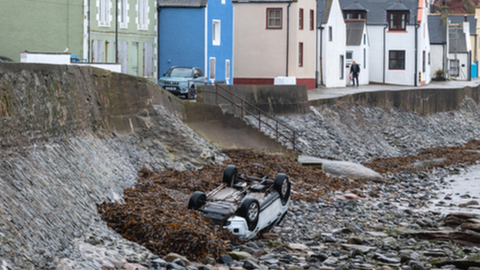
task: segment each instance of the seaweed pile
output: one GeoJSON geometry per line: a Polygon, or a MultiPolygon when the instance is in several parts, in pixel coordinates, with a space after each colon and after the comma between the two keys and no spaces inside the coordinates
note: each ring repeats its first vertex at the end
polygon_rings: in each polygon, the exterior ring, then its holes
{"type": "MultiPolygon", "coordinates": [[[[189,195],[195,191],[209,192],[220,184],[225,166],[207,165],[196,171],[164,171],[152,172],[144,169],[140,172],[138,183],[133,187],[125,190],[124,204],[107,203],[100,206],[99,211],[105,221],[125,238],[143,245],[158,255],[165,255],[171,252],[175,252],[197,261],[209,256],[216,258],[226,253],[229,241],[238,241],[227,231],[206,220],[196,211],[186,209],[189,195]]],[[[320,199],[328,203],[335,191],[355,191],[370,183],[370,181],[353,181],[343,178],[333,177],[313,168],[303,166],[296,162],[284,157],[252,152],[231,151],[224,153],[232,160],[225,162],[237,166],[239,174],[274,179],[278,173],[286,173],[292,182],[292,200],[314,202],[320,199]]],[[[446,167],[458,164],[471,165],[480,159],[480,141],[471,141],[464,146],[440,147],[424,150],[416,156],[377,159],[364,165],[384,175],[408,172],[428,171],[435,167],[446,167]],[[414,162],[437,159],[438,160],[421,167],[413,166],[414,162]]],[[[387,176],[385,183],[390,182],[387,176]]]]}

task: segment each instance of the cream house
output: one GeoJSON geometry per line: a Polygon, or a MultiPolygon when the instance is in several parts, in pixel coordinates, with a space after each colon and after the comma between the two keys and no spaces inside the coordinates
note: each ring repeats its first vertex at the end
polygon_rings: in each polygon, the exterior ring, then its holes
{"type": "Polygon", "coordinates": [[[306,85],[308,90],[316,87],[315,81],[316,39],[316,0],[293,1],[233,0],[234,10],[234,51],[233,80],[234,84],[274,84],[276,78],[288,77],[293,78],[297,85],[306,85]]]}

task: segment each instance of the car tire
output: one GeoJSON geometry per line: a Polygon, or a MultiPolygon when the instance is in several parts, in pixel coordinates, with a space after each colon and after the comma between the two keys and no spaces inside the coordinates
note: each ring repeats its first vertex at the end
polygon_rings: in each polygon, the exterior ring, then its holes
{"type": "Polygon", "coordinates": [[[245,219],[247,223],[249,230],[253,231],[256,227],[258,222],[260,211],[260,206],[258,200],[257,200],[253,198],[246,198],[242,203],[240,207],[237,212],[237,214],[245,219]]]}
{"type": "Polygon", "coordinates": [[[237,179],[238,175],[238,171],[235,165],[228,165],[225,170],[223,176],[223,183],[227,183],[228,188],[229,187],[233,187],[237,179]]]}
{"type": "Polygon", "coordinates": [[[281,173],[279,174],[278,174],[275,180],[274,187],[275,190],[279,193],[282,205],[285,205],[288,201],[290,196],[291,188],[291,184],[286,174],[281,173]]]}
{"type": "Polygon", "coordinates": [[[202,206],[206,204],[206,198],[207,200],[206,194],[202,192],[197,191],[193,193],[189,200],[188,207],[188,209],[192,209],[197,210],[201,208],[202,206]]]}
{"type": "Polygon", "coordinates": [[[197,92],[195,88],[195,85],[192,85],[189,91],[190,91],[190,93],[189,98],[192,99],[196,99],[197,97],[197,92]]]}

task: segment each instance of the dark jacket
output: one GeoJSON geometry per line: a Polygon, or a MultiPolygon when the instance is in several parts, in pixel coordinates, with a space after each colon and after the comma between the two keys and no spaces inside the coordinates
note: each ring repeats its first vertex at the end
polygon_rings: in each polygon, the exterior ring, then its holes
{"type": "Polygon", "coordinates": [[[360,73],[360,68],[358,64],[354,64],[354,65],[352,64],[350,68],[350,73],[353,73],[353,75],[358,75],[359,71],[360,73]]]}

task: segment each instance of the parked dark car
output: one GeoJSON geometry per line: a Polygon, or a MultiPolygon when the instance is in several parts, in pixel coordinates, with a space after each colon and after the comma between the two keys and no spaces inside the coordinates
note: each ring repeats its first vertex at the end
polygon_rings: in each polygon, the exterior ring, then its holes
{"type": "Polygon", "coordinates": [[[197,95],[196,90],[200,85],[204,85],[208,82],[201,69],[196,67],[186,67],[172,66],[159,80],[157,84],[173,94],[179,96],[183,96],[187,97],[187,94],[190,99],[195,99],[197,95]],[[190,93],[188,92],[190,87],[190,93]]]}
{"type": "Polygon", "coordinates": [[[1,56],[0,57],[0,62],[15,62],[13,60],[7,57],[1,56]]]}

